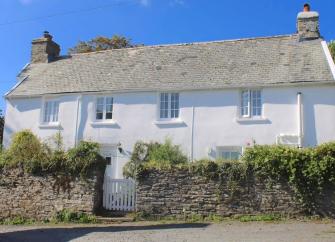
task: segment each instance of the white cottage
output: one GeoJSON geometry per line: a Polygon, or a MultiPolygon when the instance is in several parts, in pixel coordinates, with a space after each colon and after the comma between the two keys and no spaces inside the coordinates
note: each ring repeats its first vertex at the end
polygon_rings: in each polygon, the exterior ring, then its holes
{"type": "Polygon", "coordinates": [[[18,84],[6,94],[7,107],[4,140],[5,147],[9,147],[13,133],[26,129],[30,129],[41,138],[45,139],[60,131],[68,148],[74,146],[81,140],[91,140],[101,144],[103,154],[112,162],[110,173],[114,178],[122,178],[122,166],[127,162],[136,141],[164,141],[168,136],[186,152],[191,159],[222,157],[232,159],[241,156],[244,148],[253,144],[273,144],[278,143],[299,146],[313,146],[335,140],[335,66],[326,43],[319,35],[319,14],[308,10],[298,14],[298,32],[291,35],[198,43],[140,47],[66,56],[59,56],[60,49],[47,32],[44,37],[33,41],[31,63],[26,66],[18,76],[18,84]]]}

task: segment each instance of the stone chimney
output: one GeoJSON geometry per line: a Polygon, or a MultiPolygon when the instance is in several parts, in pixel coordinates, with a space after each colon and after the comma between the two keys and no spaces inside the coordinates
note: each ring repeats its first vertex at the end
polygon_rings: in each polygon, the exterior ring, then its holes
{"type": "Polygon", "coordinates": [[[320,38],[319,23],[319,13],[317,12],[311,11],[310,5],[305,3],[303,11],[299,13],[297,19],[297,23],[298,33],[300,41],[311,40],[320,38]]]}
{"type": "Polygon", "coordinates": [[[51,39],[54,38],[50,35],[48,31],[44,31],[43,37],[36,39],[32,41],[31,59],[31,63],[48,63],[53,61],[59,56],[60,52],[60,46],[51,39]]]}

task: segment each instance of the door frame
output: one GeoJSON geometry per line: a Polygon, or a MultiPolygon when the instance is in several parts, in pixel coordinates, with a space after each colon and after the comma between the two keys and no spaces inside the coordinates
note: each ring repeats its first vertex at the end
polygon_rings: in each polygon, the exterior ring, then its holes
{"type": "MultiPolygon", "coordinates": [[[[115,179],[118,177],[118,171],[119,167],[118,156],[119,158],[117,144],[101,144],[100,147],[101,147],[100,151],[101,155],[105,158],[110,157],[111,159],[112,178],[115,179]],[[113,159],[114,157],[114,161],[113,159]]],[[[105,174],[105,176],[108,168],[108,167],[106,167],[105,174]]]]}

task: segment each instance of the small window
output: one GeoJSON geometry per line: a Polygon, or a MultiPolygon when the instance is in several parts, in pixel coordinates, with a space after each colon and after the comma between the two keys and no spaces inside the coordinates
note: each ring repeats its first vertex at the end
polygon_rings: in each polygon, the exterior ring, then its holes
{"type": "Polygon", "coordinates": [[[58,122],[59,106],[59,102],[54,100],[49,100],[44,102],[43,115],[43,123],[56,123],[58,122]]]}
{"type": "Polygon", "coordinates": [[[235,146],[237,147],[218,147],[217,150],[217,157],[218,159],[231,160],[239,160],[241,158],[242,152],[242,147],[235,146]]]}
{"type": "Polygon", "coordinates": [[[113,97],[98,97],[96,101],[96,120],[112,120],[113,118],[113,97]]]}
{"type": "Polygon", "coordinates": [[[241,93],[241,104],[240,109],[241,109],[240,113],[241,117],[251,117],[258,116],[258,117],[262,116],[262,99],[261,90],[243,90],[241,93]]]}
{"type": "Polygon", "coordinates": [[[105,158],[107,165],[111,165],[112,161],[112,158],[111,157],[107,157],[105,158]]]}
{"type": "Polygon", "coordinates": [[[160,96],[160,111],[159,109],[160,115],[160,119],[175,119],[179,118],[180,107],[179,106],[179,93],[161,93],[160,96]]]}

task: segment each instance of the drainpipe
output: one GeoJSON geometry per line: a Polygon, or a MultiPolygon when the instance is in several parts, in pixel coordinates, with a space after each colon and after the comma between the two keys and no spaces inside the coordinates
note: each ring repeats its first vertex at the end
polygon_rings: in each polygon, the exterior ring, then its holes
{"type": "Polygon", "coordinates": [[[82,95],[80,95],[79,97],[78,95],[77,102],[76,119],[75,134],[75,138],[74,136],[75,141],[74,144],[75,142],[75,147],[77,146],[78,142],[79,127],[79,123],[81,119],[81,107],[82,95]]]}
{"type": "Polygon", "coordinates": [[[195,112],[195,108],[196,107],[192,106],[192,118],[191,133],[191,148],[190,161],[193,162],[194,158],[194,120],[195,112]]]}
{"type": "Polygon", "coordinates": [[[300,92],[297,93],[297,97],[298,115],[298,147],[301,148],[302,148],[303,144],[303,138],[304,134],[303,125],[304,125],[303,118],[303,108],[302,97],[302,93],[300,92]]]}

